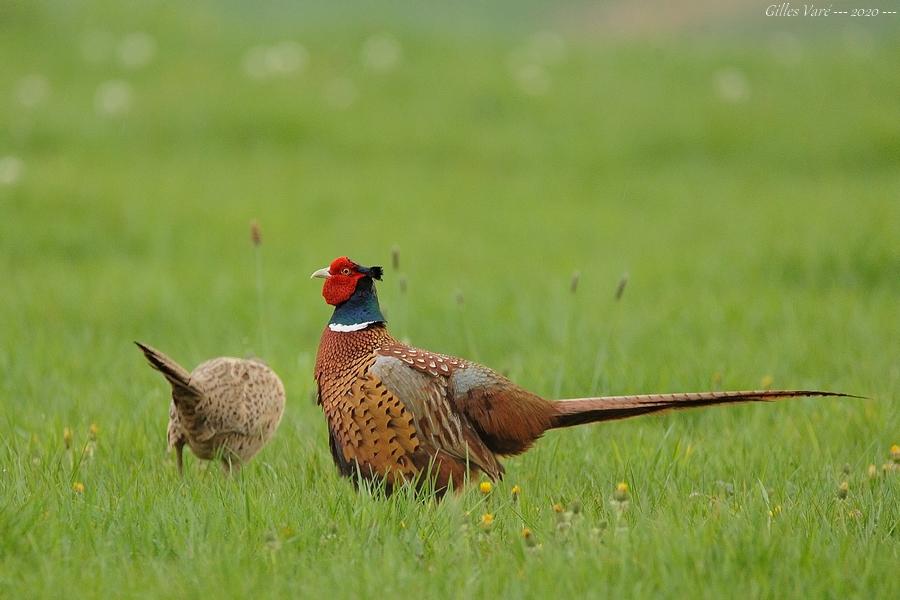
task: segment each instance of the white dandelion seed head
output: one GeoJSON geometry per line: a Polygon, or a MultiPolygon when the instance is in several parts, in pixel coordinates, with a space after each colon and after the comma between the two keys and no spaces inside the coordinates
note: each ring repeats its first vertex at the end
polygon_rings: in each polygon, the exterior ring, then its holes
{"type": "Polygon", "coordinates": [[[370,70],[384,72],[390,71],[396,68],[400,63],[402,59],[402,48],[398,40],[392,35],[388,33],[380,33],[371,36],[364,42],[361,53],[361,57],[363,65],[370,70]]]}
{"type": "Polygon", "coordinates": [[[719,70],[714,74],[713,81],[715,91],[717,95],[721,100],[732,103],[738,103],[746,101],[749,97],[750,93],[750,84],[745,74],[740,70],[734,67],[728,67],[719,70]]]}
{"type": "Polygon", "coordinates": [[[288,74],[304,70],[309,60],[309,55],[307,49],[302,45],[293,41],[283,41],[270,48],[267,54],[267,61],[271,70],[277,74],[288,74]]]}
{"type": "Polygon", "coordinates": [[[34,107],[42,103],[48,98],[50,91],[50,85],[48,80],[45,76],[38,74],[32,74],[22,78],[17,84],[15,91],[15,95],[19,103],[28,108],[34,107]]]}
{"type": "Polygon", "coordinates": [[[9,186],[15,185],[20,180],[24,173],[25,166],[23,161],[15,156],[9,155],[0,157],[0,185],[9,186]]]}
{"type": "Polygon", "coordinates": [[[95,96],[95,108],[98,113],[104,116],[117,116],[125,114],[130,110],[133,99],[133,93],[131,85],[127,82],[122,80],[111,80],[103,83],[98,86],[95,96]]]}
{"type": "Polygon", "coordinates": [[[272,77],[285,76],[305,70],[309,60],[309,53],[303,45],[293,41],[283,41],[270,46],[261,45],[252,47],[245,52],[242,62],[243,70],[248,77],[258,80],[264,80],[272,77]]]}
{"type": "Polygon", "coordinates": [[[325,92],[325,100],[328,105],[336,109],[345,109],[350,107],[356,101],[358,94],[357,88],[353,81],[346,77],[334,78],[326,85],[325,92]]]}
{"type": "Polygon", "coordinates": [[[551,83],[549,75],[545,67],[541,65],[532,63],[523,65],[518,67],[513,70],[513,76],[522,91],[531,95],[541,95],[545,94],[549,91],[551,83]]]}
{"type": "Polygon", "coordinates": [[[141,68],[149,64],[155,57],[157,50],[157,44],[155,39],[149,34],[145,32],[134,32],[125,36],[120,43],[117,50],[118,58],[121,65],[129,69],[136,69],[141,68]]]}

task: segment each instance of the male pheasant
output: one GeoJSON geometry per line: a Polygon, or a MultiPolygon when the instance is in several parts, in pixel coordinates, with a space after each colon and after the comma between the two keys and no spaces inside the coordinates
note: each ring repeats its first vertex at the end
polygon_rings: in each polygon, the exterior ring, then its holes
{"type": "Polygon", "coordinates": [[[171,384],[172,393],[167,434],[169,449],[175,448],[179,475],[183,472],[183,447],[187,444],[198,458],[209,460],[220,455],[226,472],[230,472],[248,461],[265,446],[275,433],[283,414],[285,395],[283,384],[274,371],[260,361],[223,357],[215,358],[202,363],[190,373],[164,354],[140,342],[135,342],[144,353],[151,366],[162,373],[171,384]]]}
{"type": "Polygon", "coordinates": [[[713,392],[586,398],[570,400],[547,400],[526,390],[485,366],[469,361],[408,346],[389,335],[372,280],[381,278],[381,267],[363,267],[343,256],[312,274],[312,278],[324,278],[323,297],[336,308],[322,335],[315,366],[319,400],[328,421],[331,453],[341,473],[352,478],[382,479],[388,493],[398,484],[409,480],[419,485],[431,479],[438,494],[463,483],[467,474],[482,473],[492,479],[502,478],[503,468],[498,457],[524,453],[546,430],[599,421],[614,420],[663,411],[746,401],[764,401],[801,396],[846,396],[839,393],[805,390],[713,392]]]}

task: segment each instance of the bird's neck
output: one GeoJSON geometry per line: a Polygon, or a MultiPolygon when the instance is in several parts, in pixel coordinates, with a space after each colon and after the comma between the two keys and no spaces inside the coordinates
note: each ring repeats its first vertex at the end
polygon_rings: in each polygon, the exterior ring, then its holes
{"type": "Polygon", "coordinates": [[[360,280],[352,296],[345,302],[336,306],[328,326],[330,330],[338,332],[346,332],[359,331],[377,323],[385,323],[386,321],[380,310],[376,292],[372,280],[367,277],[360,280]]]}

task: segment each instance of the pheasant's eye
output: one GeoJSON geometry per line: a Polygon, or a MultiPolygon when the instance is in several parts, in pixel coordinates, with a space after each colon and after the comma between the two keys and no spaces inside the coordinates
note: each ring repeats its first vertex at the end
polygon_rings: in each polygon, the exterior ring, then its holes
{"type": "Polygon", "coordinates": [[[351,270],[348,268],[343,268],[340,273],[346,276],[351,274],[351,270]]]}

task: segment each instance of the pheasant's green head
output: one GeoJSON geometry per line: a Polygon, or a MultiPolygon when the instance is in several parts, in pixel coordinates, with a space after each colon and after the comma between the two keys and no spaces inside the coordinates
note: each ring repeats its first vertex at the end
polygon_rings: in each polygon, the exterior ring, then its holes
{"type": "Polygon", "coordinates": [[[358,328],[376,322],[386,321],[380,311],[373,281],[375,279],[381,280],[382,270],[381,266],[364,267],[345,257],[340,257],[331,262],[329,267],[315,271],[311,278],[325,278],[322,294],[327,303],[336,307],[330,323],[333,330],[350,331],[357,329],[339,329],[350,327],[358,328]]]}

